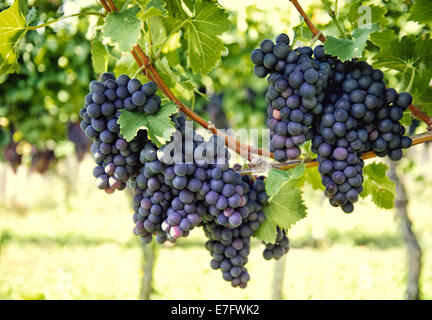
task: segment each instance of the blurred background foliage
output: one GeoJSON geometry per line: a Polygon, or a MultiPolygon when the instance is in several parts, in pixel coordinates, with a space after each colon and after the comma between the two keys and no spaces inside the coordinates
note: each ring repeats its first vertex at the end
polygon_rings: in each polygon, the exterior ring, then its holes
{"type": "MultiPolygon", "coordinates": [[[[0,167],[1,260],[0,299],[61,299],[138,298],[141,275],[139,241],[131,234],[132,222],[127,194],[118,193],[109,196],[94,189],[91,173],[92,159],[84,154],[90,145],[77,126],[79,112],[90,80],[98,77],[92,66],[90,53],[95,17],[83,17],[63,21],[37,31],[28,32],[20,47],[20,72],[0,80],[0,159],[9,163],[0,167]],[[29,175],[26,166],[45,175],[29,175]]],[[[291,234],[294,249],[288,254],[283,298],[308,299],[312,298],[403,299],[406,275],[403,243],[393,211],[380,210],[363,200],[353,215],[347,216],[331,208],[323,199],[320,192],[307,191],[306,198],[311,216],[297,224],[291,234]]],[[[284,31],[299,45],[310,44],[311,34],[289,1],[234,1],[224,0],[219,3],[229,11],[232,28],[221,37],[227,48],[220,64],[206,76],[194,75],[188,70],[177,69],[183,77],[192,81],[198,90],[206,95],[182,96],[183,100],[203,117],[212,121],[220,128],[264,128],[266,112],[264,97],[266,82],[253,77],[249,54],[265,38],[272,38],[284,31]]],[[[252,280],[246,291],[232,290],[209,266],[209,256],[203,246],[204,238],[199,231],[175,247],[166,246],[158,253],[153,298],[270,298],[271,263],[261,261],[261,248],[254,242],[250,264],[252,280]],[[174,273],[171,267],[174,262],[179,264],[174,273]]],[[[424,264],[421,279],[422,298],[432,299],[432,218],[429,213],[432,205],[429,154],[427,146],[422,145],[411,149],[401,164],[411,199],[409,208],[424,252],[424,264]]],[[[37,9],[37,18],[32,24],[41,24],[52,18],[86,9],[98,10],[97,2],[89,0],[69,1],[50,0],[46,1],[33,0],[28,3],[37,9]]],[[[398,36],[430,32],[430,26],[407,21],[409,0],[383,1],[389,9],[388,21],[398,36]]],[[[330,34],[338,35],[319,0],[308,0],[300,2],[318,28],[330,34]]],[[[109,58],[109,70],[134,74],[136,67],[132,58],[113,52],[109,58]]],[[[399,90],[405,90],[400,74],[388,71],[385,80],[399,90]]],[[[367,48],[365,58],[371,61],[378,48],[371,44],[367,48]]],[[[0,0],[0,10],[7,8],[12,1],[0,0]]],[[[424,126],[418,124],[411,127],[413,132],[424,130],[424,126]]],[[[341,0],[340,15],[349,14],[341,0]]],[[[184,53],[180,52],[178,59],[185,59],[184,53]]]]}

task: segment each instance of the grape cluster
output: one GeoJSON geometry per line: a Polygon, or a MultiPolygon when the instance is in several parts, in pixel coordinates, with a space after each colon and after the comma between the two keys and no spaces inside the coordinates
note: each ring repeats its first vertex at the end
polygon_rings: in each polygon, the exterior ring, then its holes
{"type": "Polygon", "coordinates": [[[282,162],[291,159],[297,159],[300,155],[299,146],[312,138],[311,130],[314,119],[314,114],[320,114],[323,108],[322,103],[325,97],[325,91],[331,71],[330,67],[327,63],[318,61],[312,58],[313,50],[308,47],[301,47],[291,51],[289,44],[290,40],[287,35],[281,34],[276,39],[276,44],[268,38],[262,41],[259,49],[254,50],[251,55],[251,60],[255,64],[254,71],[259,78],[269,75],[268,80],[269,85],[265,98],[268,104],[267,113],[267,125],[270,130],[270,151],[274,153],[275,160],[282,162]]]}
{"type": "Polygon", "coordinates": [[[230,168],[229,163],[229,153],[224,144],[224,140],[217,136],[211,136],[207,142],[193,130],[193,147],[188,150],[185,129],[185,119],[180,116],[173,119],[177,130],[174,136],[181,137],[182,144],[175,143],[176,148],[181,148],[178,159],[168,144],[158,149],[152,142],[147,142],[139,154],[142,167],[138,176],[131,180],[135,192],[133,220],[135,224],[134,233],[140,237],[143,243],[149,243],[155,234],[157,242],[174,241],[181,237],[186,237],[195,226],[202,226],[208,240],[205,246],[212,254],[211,267],[222,271],[222,277],[236,287],[245,288],[250,277],[245,266],[248,261],[251,237],[265,219],[263,208],[267,203],[268,198],[265,192],[264,177],[260,177],[255,180],[248,176],[243,178],[237,171],[238,167],[230,168]],[[193,154],[193,159],[188,159],[188,154],[193,154]]]}
{"type": "MultiPolygon", "coordinates": [[[[141,151],[139,159],[142,167],[138,176],[132,182],[135,191],[134,204],[134,218],[135,226],[134,233],[140,236],[144,244],[152,241],[152,234],[156,235],[156,241],[163,244],[166,240],[173,241],[181,237],[186,237],[192,229],[201,223],[202,217],[207,210],[204,201],[207,188],[205,186],[207,178],[206,163],[186,163],[185,154],[175,163],[171,163],[172,159],[163,155],[168,152],[163,147],[159,150],[153,143],[148,142],[141,151]]],[[[182,142],[181,150],[185,150],[186,145],[184,126],[185,119],[181,117],[173,119],[177,129],[177,133],[181,135],[182,142]]],[[[202,138],[194,132],[193,150],[203,143],[202,138]]]]}
{"type": "Polygon", "coordinates": [[[402,156],[402,149],[410,147],[412,142],[408,136],[404,136],[406,130],[400,123],[404,112],[412,102],[412,96],[406,92],[398,93],[393,89],[385,87],[382,71],[373,68],[367,62],[355,60],[344,62],[326,54],[323,45],[312,48],[308,47],[290,48],[288,35],[282,34],[276,38],[276,44],[268,39],[262,41],[260,47],[252,52],[251,59],[254,64],[254,73],[261,78],[268,76],[269,86],[265,96],[266,100],[269,104],[267,111],[268,118],[267,125],[270,130],[270,151],[274,152],[274,159],[280,162],[297,158],[300,154],[299,145],[312,138],[311,150],[317,154],[317,160],[325,189],[325,194],[330,200],[330,204],[336,207],[340,206],[345,213],[352,212],[362,190],[364,163],[360,156],[371,150],[381,157],[388,156],[392,161],[400,160],[402,156]]]}
{"type": "Polygon", "coordinates": [[[269,260],[273,259],[278,260],[288,252],[290,248],[289,244],[289,240],[287,236],[285,231],[277,227],[277,235],[274,243],[263,243],[265,244],[265,248],[263,252],[263,255],[264,259],[269,260]]]}
{"type": "MultiPolygon", "coordinates": [[[[402,154],[401,148],[407,148],[411,146],[411,139],[405,135],[405,129],[400,123],[403,113],[411,103],[412,99],[408,93],[398,93],[393,89],[386,89],[382,71],[373,68],[364,61],[351,61],[342,63],[324,54],[318,54],[318,60],[327,62],[334,72],[327,90],[323,111],[317,118],[316,134],[312,142],[312,150],[318,154],[319,171],[322,175],[322,182],[325,187],[325,194],[329,199],[331,205],[336,207],[341,206],[343,211],[347,213],[352,212],[362,190],[364,161],[360,157],[366,152],[372,150],[380,157],[388,156],[393,161],[401,160],[402,154]]],[[[320,45],[316,51],[322,53],[324,49],[320,45]]]]}
{"type": "Polygon", "coordinates": [[[157,87],[154,82],[149,82],[142,85],[138,79],[131,79],[126,75],[121,75],[116,79],[112,73],[105,73],[101,75],[100,81],[92,81],[89,86],[90,92],[85,98],[84,106],[79,113],[82,119],[80,126],[88,138],[92,139],[93,143],[90,148],[97,166],[93,169],[93,175],[97,178],[96,183],[99,189],[103,189],[108,193],[124,189],[129,178],[137,175],[140,167],[138,156],[142,146],[148,141],[146,131],[141,131],[134,140],[127,142],[121,134],[117,121],[120,115],[120,110],[125,109],[131,111],[139,111],[149,114],[154,114],[159,110],[161,99],[156,95],[157,87]]]}
{"type": "Polygon", "coordinates": [[[233,287],[245,288],[250,278],[249,274],[245,266],[248,261],[248,257],[250,252],[250,243],[252,235],[265,220],[265,216],[262,210],[265,205],[267,205],[268,197],[265,192],[264,177],[258,177],[255,181],[249,176],[244,176],[240,185],[242,186],[246,200],[246,209],[248,213],[247,217],[243,218],[242,224],[236,228],[226,227],[222,226],[215,222],[216,219],[210,215],[204,215],[203,229],[208,240],[205,246],[210,252],[213,258],[210,263],[212,269],[220,269],[224,280],[229,281],[233,287]]]}

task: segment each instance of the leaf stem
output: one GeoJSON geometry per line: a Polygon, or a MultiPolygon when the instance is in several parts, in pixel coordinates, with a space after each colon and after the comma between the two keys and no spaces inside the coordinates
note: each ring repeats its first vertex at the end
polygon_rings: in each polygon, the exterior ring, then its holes
{"type": "Polygon", "coordinates": [[[78,13],[70,15],[60,17],[46,22],[46,23],[34,26],[28,26],[24,29],[29,30],[35,30],[46,27],[52,24],[65,19],[78,16],[91,15],[96,15],[100,17],[104,17],[103,16],[101,13],[97,12],[80,12],[82,13],[78,13]]]}
{"type": "Polygon", "coordinates": [[[309,46],[312,47],[318,39],[322,34],[322,31],[319,31],[312,39],[309,46]]]}
{"type": "Polygon", "coordinates": [[[146,20],[148,27],[148,31],[147,35],[148,39],[149,51],[151,58],[153,55],[153,45],[152,40],[151,27],[150,20],[148,17],[146,20]]]}
{"type": "Polygon", "coordinates": [[[145,66],[143,65],[139,67],[133,76],[133,78],[136,78],[138,74],[144,70],[145,68],[145,66]]]}
{"type": "Polygon", "coordinates": [[[412,69],[412,74],[410,80],[410,81],[407,88],[406,87],[406,92],[410,92],[413,84],[414,82],[416,71],[417,70],[413,67],[411,67],[412,69]]]}
{"type": "Polygon", "coordinates": [[[334,10],[333,10],[329,7],[326,4],[325,7],[328,13],[336,25],[339,31],[343,38],[347,39],[347,35],[343,28],[339,22],[339,21],[334,10]]]}

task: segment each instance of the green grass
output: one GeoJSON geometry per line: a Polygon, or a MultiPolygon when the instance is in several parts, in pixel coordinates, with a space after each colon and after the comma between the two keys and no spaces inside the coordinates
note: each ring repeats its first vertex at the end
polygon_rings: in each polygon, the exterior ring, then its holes
{"type": "MultiPolygon", "coordinates": [[[[140,287],[141,269],[141,249],[138,241],[132,234],[131,210],[127,193],[108,195],[95,189],[90,175],[92,164],[87,159],[81,166],[74,182],[79,188],[68,197],[65,196],[64,181],[55,175],[44,176],[30,175],[23,168],[15,175],[8,171],[7,192],[0,204],[1,242],[0,281],[0,299],[137,299],[140,287]]],[[[290,233],[292,248],[287,256],[284,285],[284,299],[403,299],[406,285],[406,253],[393,210],[379,210],[367,199],[359,202],[354,213],[347,215],[329,205],[319,192],[307,189],[305,195],[309,216],[295,225],[290,233]]],[[[164,246],[158,250],[155,272],[155,289],[152,299],[270,299],[274,263],[262,260],[262,246],[254,241],[248,267],[252,279],[245,290],[234,289],[222,280],[220,272],[209,269],[209,253],[203,247],[205,240],[201,230],[194,230],[189,238],[183,239],[175,246],[164,246]]],[[[409,212],[423,249],[422,298],[432,299],[432,225],[430,185],[413,182],[418,171],[431,172],[430,167],[422,166],[407,178],[410,200],[409,212]]]]}

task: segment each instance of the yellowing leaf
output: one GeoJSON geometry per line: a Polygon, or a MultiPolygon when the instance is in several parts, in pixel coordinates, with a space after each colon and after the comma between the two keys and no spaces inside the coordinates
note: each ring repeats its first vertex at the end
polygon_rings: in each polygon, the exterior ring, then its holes
{"type": "Polygon", "coordinates": [[[18,47],[19,42],[26,33],[26,22],[24,14],[21,10],[23,1],[15,0],[12,6],[0,13],[0,76],[10,73],[19,72],[19,65],[17,61],[19,56],[18,47]]]}

